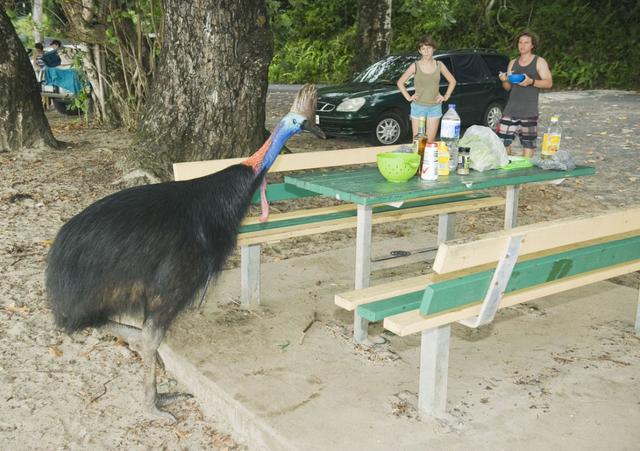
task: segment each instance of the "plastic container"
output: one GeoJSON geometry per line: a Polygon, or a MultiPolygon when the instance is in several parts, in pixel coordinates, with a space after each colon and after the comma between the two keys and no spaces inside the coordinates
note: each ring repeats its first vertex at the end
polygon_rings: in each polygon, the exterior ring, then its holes
{"type": "Polygon", "coordinates": [[[448,111],[443,116],[441,121],[440,138],[447,146],[449,153],[449,168],[451,172],[455,171],[457,166],[458,152],[458,142],[460,135],[460,131],[461,121],[459,116],[456,111],[456,104],[448,104],[448,111]]]}
{"type": "Polygon", "coordinates": [[[421,179],[427,181],[434,181],[438,179],[438,147],[436,143],[428,143],[425,147],[423,160],[421,174],[421,179]]]}
{"type": "Polygon", "coordinates": [[[551,120],[546,133],[544,133],[541,154],[541,159],[552,159],[553,155],[560,149],[562,130],[561,126],[559,122],[559,117],[556,115],[551,117],[551,120]]]}
{"type": "Polygon", "coordinates": [[[438,176],[448,176],[450,172],[449,162],[450,160],[450,155],[447,146],[443,141],[439,141],[437,146],[438,152],[438,176]]]}
{"type": "Polygon", "coordinates": [[[469,175],[470,171],[469,172],[470,164],[470,148],[466,147],[459,147],[459,153],[456,172],[459,175],[469,175]]]}
{"type": "Polygon", "coordinates": [[[405,182],[415,175],[420,163],[420,155],[416,153],[396,153],[389,152],[385,153],[381,153],[377,155],[377,165],[380,172],[386,180],[395,183],[400,183],[405,182]]]}
{"type": "Polygon", "coordinates": [[[508,79],[511,84],[518,84],[525,80],[525,75],[523,74],[510,74],[509,76],[508,74],[508,79]]]}

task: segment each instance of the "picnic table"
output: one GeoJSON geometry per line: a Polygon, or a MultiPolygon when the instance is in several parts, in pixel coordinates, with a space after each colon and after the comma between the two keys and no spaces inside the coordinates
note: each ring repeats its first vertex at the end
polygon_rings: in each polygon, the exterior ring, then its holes
{"type": "MultiPolygon", "coordinates": [[[[372,211],[374,205],[385,204],[399,206],[404,202],[423,197],[461,193],[505,186],[506,192],[504,229],[514,228],[517,224],[518,194],[521,185],[546,182],[557,183],[568,177],[577,177],[595,174],[595,168],[587,166],[578,166],[570,171],[544,170],[536,167],[507,170],[500,169],[481,172],[473,171],[468,175],[451,174],[434,181],[425,181],[415,177],[404,183],[392,183],[383,178],[376,167],[364,167],[352,169],[330,169],[286,176],[284,180],[286,184],[357,205],[355,281],[355,289],[368,288],[371,266],[372,211]]],[[[440,215],[438,229],[438,243],[453,238],[453,228],[454,214],[440,215]]],[[[354,341],[362,343],[368,339],[368,321],[354,313],[354,341]]]]}

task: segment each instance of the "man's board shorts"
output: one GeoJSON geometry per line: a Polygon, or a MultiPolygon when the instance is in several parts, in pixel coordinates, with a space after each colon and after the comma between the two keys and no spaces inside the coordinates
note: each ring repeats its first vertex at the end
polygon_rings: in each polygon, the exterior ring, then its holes
{"type": "Polygon", "coordinates": [[[503,141],[506,148],[514,141],[516,135],[518,135],[523,148],[536,149],[537,131],[537,125],[538,117],[518,118],[503,116],[496,127],[496,133],[503,141]]]}
{"type": "Polygon", "coordinates": [[[411,108],[410,117],[417,120],[421,117],[432,118],[440,118],[442,115],[442,108],[441,104],[429,105],[419,105],[414,100],[411,104],[411,108]]]}

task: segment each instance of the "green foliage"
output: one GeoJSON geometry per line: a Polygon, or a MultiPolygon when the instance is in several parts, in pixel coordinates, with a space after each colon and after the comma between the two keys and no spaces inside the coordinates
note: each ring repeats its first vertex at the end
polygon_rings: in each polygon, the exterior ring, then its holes
{"type": "Polygon", "coordinates": [[[271,82],[292,83],[308,82],[327,83],[346,81],[351,75],[350,63],[353,55],[349,44],[354,40],[355,30],[352,28],[328,41],[305,39],[285,43],[284,47],[280,49],[275,54],[269,69],[269,78],[271,82]]]}
{"type": "Polygon", "coordinates": [[[269,71],[270,82],[293,83],[313,82],[322,83],[330,83],[344,81],[351,76],[350,64],[354,53],[352,45],[355,39],[355,2],[348,0],[328,0],[320,2],[309,0],[267,0],[267,7],[274,36],[274,56],[269,71]]]}
{"type": "MultiPolygon", "coordinates": [[[[530,28],[542,38],[536,52],[547,60],[552,71],[555,87],[592,88],[635,88],[639,87],[640,55],[636,45],[640,40],[640,2],[633,0],[501,0],[494,2],[490,10],[485,9],[490,2],[469,0],[394,0],[392,22],[393,35],[392,52],[414,51],[420,35],[430,34],[439,42],[440,48],[492,48],[516,58],[515,36],[523,29],[530,28]]],[[[325,81],[331,83],[350,78],[349,59],[354,53],[352,46],[355,27],[356,3],[343,0],[326,0],[322,2],[307,0],[267,0],[275,38],[276,52],[270,71],[270,82],[288,82],[325,81]]]]}

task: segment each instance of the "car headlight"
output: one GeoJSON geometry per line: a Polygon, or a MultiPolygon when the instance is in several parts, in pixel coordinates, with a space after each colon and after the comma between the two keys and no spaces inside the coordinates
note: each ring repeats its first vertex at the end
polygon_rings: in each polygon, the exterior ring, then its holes
{"type": "Polygon", "coordinates": [[[336,109],[336,111],[343,112],[354,112],[359,110],[365,103],[365,98],[361,97],[347,99],[341,102],[336,109]]]}

